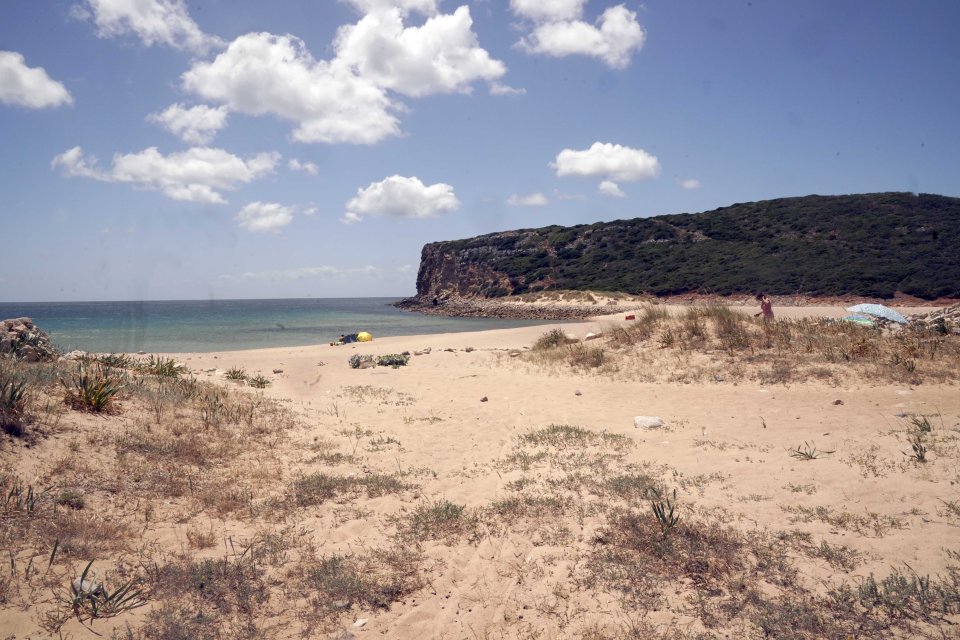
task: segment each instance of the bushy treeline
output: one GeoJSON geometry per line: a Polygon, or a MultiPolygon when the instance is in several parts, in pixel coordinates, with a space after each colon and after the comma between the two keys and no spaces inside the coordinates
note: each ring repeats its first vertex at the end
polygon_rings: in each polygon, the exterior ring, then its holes
{"type": "MultiPolygon", "coordinates": [[[[499,284],[476,294],[492,297],[540,289],[586,289],[662,295],[697,292],[725,295],[758,291],[774,294],[893,296],[896,291],[926,299],[960,296],[960,198],[925,194],[881,193],[837,196],[809,196],[738,204],[702,213],[667,215],[565,227],[555,226],[491,234],[470,239],[437,243],[424,247],[424,256],[440,252],[451,255],[459,273],[479,266],[506,276],[511,288],[499,284]]],[[[417,286],[430,285],[430,274],[421,274],[417,286]]],[[[417,291],[421,295],[436,295],[436,291],[417,291]]]]}

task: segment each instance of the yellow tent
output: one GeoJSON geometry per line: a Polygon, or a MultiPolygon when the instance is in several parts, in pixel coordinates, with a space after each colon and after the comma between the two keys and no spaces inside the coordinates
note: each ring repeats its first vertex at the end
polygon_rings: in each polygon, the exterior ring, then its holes
{"type": "Polygon", "coordinates": [[[373,340],[373,336],[369,333],[364,331],[357,334],[357,341],[362,342],[368,342],[373,340]]]}

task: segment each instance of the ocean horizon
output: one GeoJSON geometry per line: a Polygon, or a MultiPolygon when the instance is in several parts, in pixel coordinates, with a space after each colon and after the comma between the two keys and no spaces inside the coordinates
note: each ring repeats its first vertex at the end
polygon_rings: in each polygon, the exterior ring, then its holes
{"type": "Polygon", "coordinates": [[[300,346],[329,343],[342,334],[366,331],[377,337],[478,331],[536,325],[544,321],[530,320],[442,317],[401,310],[392,305],[402,297],[373,297],[369,298],[328,298],[59,302],[0,302],[0,319],[30,317],[39,328],[49,334],[52,342],[61,349],[108,353],[169,353],[202,352],[300,346]]]}

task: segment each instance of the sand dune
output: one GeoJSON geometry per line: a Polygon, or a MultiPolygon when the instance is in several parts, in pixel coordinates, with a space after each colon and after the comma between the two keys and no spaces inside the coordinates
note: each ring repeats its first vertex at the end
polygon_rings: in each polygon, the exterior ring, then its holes
{"type": "MultiPolygon", "coordinates": [[[[871,575],[943,575],[960,547],[960,523],[955,484],[960,481],[960,398],[953,380],[916,384],[872,378],[862,372],[776,383],[754,380],[754,370],[771,366],[762,355],[734,362],[719,353],[689,354],[650,345],[632,357],[599,340],[611,363],[590,370],[538,357],[530,347],[554,327],[579,336],[631,325],[619,316],[496,331],[375,339],[372,343],[177,355],[201,380],[245,392],[223,374],[233,367],[271,380],[263,395],[292,411],[297,423],[271,441],[269,424],[244,444],[243,464],[201,471],[249,490],[248,507],[203,507],[186,496],[152,500],[154,513],[142,527],[142,541],[204,558],[230,556],[225,541],[252,540],[265,531],[298,531],[282,561],[261,566],[272,594],[250,618],[265,637],[327,637],[450,638],[560,638],[679,637],[683,633],[717,634],[702,637],[762,637],[762,620],[772,637],[817,637],[848,626],[802,627],[789,613],[786,584],[803,585],[800,600],[815,611],[831,585],[859,585],[871,575]],[[311,567],[313,581],[330,557],[347,558],[382,582],[405,568],[418,575],[381,608],[357,596],[342,598],[332,616],[309,618],[317,609],[303,567],[311,567]],[[671,540],[678,564],[624,541],[655,531],[648,491],[618,488],[645,478],[676,497],[680,531],[648,540],[671,540]],[[349,493],[326,499],[307,496],[318,473],[342,480],[400,478],[407,486],[375,494],[349,493]],[[407,366],[352,369],[350,355],[379,355],[415,351],[407,366]],[[911,418],[929,419],[929,462],[910,461],[911,418]],[[710,531],[718,551],[690,551],[685,546],[698,532],[710,531]],[[779,607],[760,615],[747,593],[765,593],[779,607]],[[665,427],[646,431],[633,426],[636,415],[662,417],[665,427]],[[212,532],[212,548],[197,548],[185,532],[212,532]],[[698,378],[677,373],[702,368],[707,360],[724,362],[698,378]],[[291,488],[298,487],[302,498],[291,503],[291,488]],[[743,614],[721,613],[736,604],[743,614]],[[640,529],[625,527],[637,517],[640,529]]],[[[870,637],[934,637],[956,614],[905,623],[871,624],[870,637]]],[[[82,416],[74,426],[82,432],[130,429],[150,416],[131,407],[121,416],[98,422],[82,416]]],[[[61,443],[39,443],[47,457],[3,455],[7,468],[55,479],[45,462],[61,443]]],[[[33,619],[47,604],[33,604],[32,618],[5,607],[0,613],[17,637],[41,637],[33,619]]],[[[96,627],[100,632],[124,621],[162,620],[159,593],[150,606],[96,627]]],[[[843,308],[777,308],[780,317],[843,316],[843,308]]],[[[90,487],[91,504],[106,504],[96,488],[90,487]]],[[[234,621],[247,618],[221,608],[218,614],[234,621]]],[[[62,628],[82,633],[75,621],[62,628]]]]}

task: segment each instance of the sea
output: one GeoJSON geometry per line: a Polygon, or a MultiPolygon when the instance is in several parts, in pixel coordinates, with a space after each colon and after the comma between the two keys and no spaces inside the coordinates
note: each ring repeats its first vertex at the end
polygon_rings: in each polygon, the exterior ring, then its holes
{"type": "Polygon", "coordinates": [[[311,298],[293,299],[171,301],[0,303],[0,319],[30,317],[39,328],[49,334],[52,342],[63,351],[78,350],[103,353],[184,353],[300,346],[330,343],[341,335],[366,331],[377,337],[477,331],[535,325],[543,321],[472,318],[453,318],[402,311],[392,305],[401,298],[311,298]]]}

